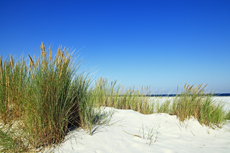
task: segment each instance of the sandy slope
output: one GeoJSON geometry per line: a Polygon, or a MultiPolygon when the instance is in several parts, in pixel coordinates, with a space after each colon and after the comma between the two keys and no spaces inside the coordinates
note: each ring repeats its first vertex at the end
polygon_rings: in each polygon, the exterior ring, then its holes
{"type": "MultiPolygon", "coordinates": [[[[118,153],[124,152],[129,153],[149,152],[168,153],[181,152],[185,153],[187,152],[192,153],[196,152],[213,153],[230,152],[230,121],[220,129],[211,129],[205,126],[200,125],[197,120],[191,119],[183,123],[180,123],[176,116],[171,116],[167,114],[158,114],[144,115],[131,110],[121,110],[110,108],[105,108],[106,111],[114,110],[114,114],[109,125],[104,125],[98,126],[92,137],[83,130],[75,130],[71,132],[66,136],[66,140],[59,148],[54,150],[54,152],[73,153],[107,153],[111,152],[118,153]],[[147,140],[148,135],[152,136],[151,140],[147,140]],[[142,138],[144,134],[146,138],[142,138]],[[152,139],[152,142],[149,146],[149,144],[152,139]]],[[[230,102],[230,97],[227,97],[224,102],[230,102]]],[[[218,98],[217,96],[216,100],[223,100],[223,98],[218,98]]]]}

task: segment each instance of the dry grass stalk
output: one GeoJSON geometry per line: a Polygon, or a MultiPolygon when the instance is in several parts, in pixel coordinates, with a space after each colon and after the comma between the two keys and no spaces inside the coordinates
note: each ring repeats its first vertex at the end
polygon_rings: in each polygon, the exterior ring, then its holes
{"type": "Polygon", "coordinates": [[[43,67],[42,71],[44,72],[46,67],[47,67],[48,62],[47,61],[46,57],[45,46],[44,47],[43,42],[41,42],[41,47],[40,45],[41,53],[41,64],[43,67]]]}
{"type": "Polygon", "coordinates": [[[53,63],[52,58],[52,54],[51,47],[49,47],[49,52],[50,54],[49,55],[51,64],[52,66],[52,61],[53,63]]]}
{"type": "Polygon", "coordinates": [[[10,63],[13,68],[14,64],[12,54],[10,56],[10,63]]]}
{"type": "Polygon", "coordinates": [[[64,56],[64,63],[67,63],[68,62],[67,58],[68,59],[67,57],[68,53],[68,49],[67,49],[64,56]]]}
{"type": "Polygon", "coordinates": [[[27,71],[27,66],[25,64],[25,74],[27,71]]]}
{"type": "Polygon", "coordinates": [[[24,55],[22,61],[23,65],[27,65],[26,64],[24,57],[24,55]]]}
{"type": "Polygon", "coordinates": [[[61,58],[60,56],[59,61],[60,59],[59,64],[62,65],[64,54],[65,46],[63,51],[61,51],[61,58]]]}
{"type": "Polygon", "coordinates": [[[2,57],[0,57],[0,78],[2,78],[2,57]]]}
{"type": "Polygon", "coordinates": [[[4,61],[4,66],[5,72],[7,72],[6,61],[4,61]]]}
{"type": "Polygon", "coordinates": [[[204,90],[204,88],[209,84],[207,84],[202,88],[200,88],[204,85],[202,84],[200,84],[197,86],[192,85],[191,87],[188,83],[188,86],[186,82],[184,86],[184,91],[189,94],[202,94],[204,90]]]}
{"type": "Polygon", "coordinates": [[[44,47],[43,42],[41,42],[41,47],[40,45],[41,53],[41,54],[45,53],[45,45],[44,47]]]}
{"type": "Polygon", "coordinates": [[[191,92],[191,91],[194,86],[193,84],[192,86],[188,86],[188,91],[191,92]]]}
{"type": "Polygon", "coordinates": [[[58,51],[56,55],[56,60],[55,58],[57,65],[58,63],[58,62],[61,50],[60,52],[61,48],[61,46],[59,46],[58,51]]]}
{"type": "Polygon", "coordinates": [[[14,78],[14,74],[13,72],[11,76],[10,76],[12,80],[11,80],[13,84],[15,83],[14,78]]]}
{"type": "Polygon", "coordinates": [[[184,89],[186,89],[187,82],[186,84],[185,82],[184,89]]]}
{"type": "Polygon", "coordinates": [[[9,78],[10,77],[6,76],[6,87],[9,87],[9,78]]]}
{"type": "MultiPolygon", "coordinates": [[[[9,101],[10,103],[10,98],[9,93],[7,89],[9,88],[9,78],[10,77],[6,76],[6,86],[5,84],[6,88],[7,93],[6,91],[7,95],[6,94],[7,98],[7,99],[5,103],[5,106],[8,107],[9,101]]],[[[7,111],[9,109],[5,110],[7,111]]]]}
{"type": "Polygon", "coordinates": [[[32,64],[35,68],[35,64],[34,64],[33,60],[29,54],[28,55],[30,59],[30,68],[31,66],[31,62],[32,64]]]}
{"type": "Polygon", "coordinates": [[[2,57],[0,57],[0,68],[2,68],[2,57]]]}
{"type": "Polygon", "coordinates": [[[34,63],[35,67],[34,65],[34,70],[37,66],[37,62],[35,54],[33,58],[34,63]]]}
{"type": "Polygon", "coordinates": [[[61,62],[60,64],[61,61],[62,51],[62,46],[59,46],[57,55],[56,60],[57,65],[60,66],[61,62]]]}
{"type": "Polygon", "coordinates": [[[29,68],[31,68],[31,59],[29,63],[29,68]]]}

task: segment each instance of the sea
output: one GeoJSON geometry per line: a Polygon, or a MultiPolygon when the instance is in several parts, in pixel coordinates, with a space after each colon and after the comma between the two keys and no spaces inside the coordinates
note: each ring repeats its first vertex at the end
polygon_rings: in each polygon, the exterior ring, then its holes
{"type": "MultiPolygon", "coordinates": [[[[150,94],[152,95],[147,95],[145,96],[152,97],[174,97],[178,95],[179,96],[181,95],[179,94],[150,94]]],[[[215,93],[213,94],[205,94],[206,96],[209,95],[221,97],[224,97],[229,96],[230,98],[230,93],[215,93]]]]}

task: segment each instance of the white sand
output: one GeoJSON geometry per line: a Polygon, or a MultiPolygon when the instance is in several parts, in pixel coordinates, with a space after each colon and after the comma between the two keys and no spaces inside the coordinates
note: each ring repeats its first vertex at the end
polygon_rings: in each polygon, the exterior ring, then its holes
{"type": "MultiPolygon", "coordinates": [[[[224,104],[225,104],[224,110],[229,111],[230,109],[230,97],[226,96],[226,97],[215,96],[213,97],[212,98],[215,103],[219,103],[220,102],[224,104]]],[[[152,98],[148,98],[148,100],[150,103],[153,102],[159,102],[157,103],[162,104],[167,101],[168,101],[172,102],[174,98],[175,97],[150,97],[152,98]]]]}
{"type": "MultiPolygon", "coordinates": [[[[71,132],[65,137],[66,141],[57,149],[53,152],[68,153],[123,153],[121,152],[130,153],[150,152],[165,153],[174,153],[178,152],[200,153],[202,152],[207,153],[223,153],[221,152],[230,153],[230,121],[220,129],[211,129],[205,126],[200,125],[197,120],[191,119],[183,123],[180,123],[176,116],[171,116],[167,114],[158,114],[144,115],[131,110],[122,110],[114,109],[114,114],[109,124],[111,125],[105,125],[97,126],[96,130],[92,136],[81,129],[75,130],[71,132]],[[147,140],[148,134],[152,137],[152,142],[149,146],[150,140],[147,140]],[[142,138],[144,134],[146,138],[142,138]]],[[[223,100],[230,105],[230,97],[214,97],[218,101],[223,100]]],[[[106,112],[114,108],[105,108],[106,112]]]]}

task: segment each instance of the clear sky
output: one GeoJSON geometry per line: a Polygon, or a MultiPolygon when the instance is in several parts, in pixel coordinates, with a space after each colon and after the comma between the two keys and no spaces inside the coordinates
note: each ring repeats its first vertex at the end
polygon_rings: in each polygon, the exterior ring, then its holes
{"type": "Polygon", "coordinates": [[[65,0],[19,0],[0,0],[0,56],[9,57],[10,53],[17,57],[24,55],[40,56],[40,45],[42,40],[46,47],[50,46],[55,53],[59,45],[65,46],[73,50],[79,50],[80,58],[83,58],[83,65],[87,69],[96,68],[95,78],[105,77],[112,81],[116,80],[125,87],[132,87],[134,84],[138,89],[142,86],[151,85],[152,93],[172,93],[176,92],[177,84],[182,89],[185,82],[197,85],[200,83],[208,84],[207,89],[218,93],[225,92],[230,93],[230,0],[75,0],[71,1],[65,0]]]}

